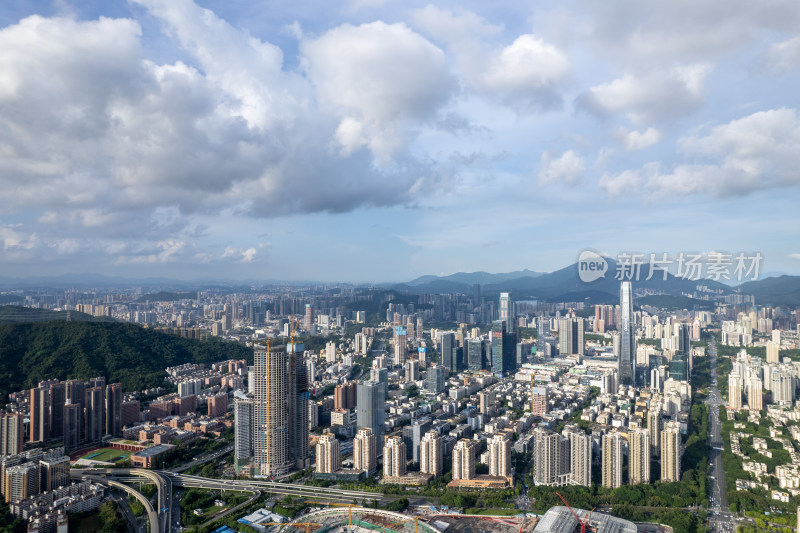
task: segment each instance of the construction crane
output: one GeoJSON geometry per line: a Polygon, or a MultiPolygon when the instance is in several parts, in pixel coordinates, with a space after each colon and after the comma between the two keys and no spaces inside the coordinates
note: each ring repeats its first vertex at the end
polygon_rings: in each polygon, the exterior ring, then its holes
{"type": "Polygon", "coordinates": [[[558,496],[564,504],[569,510],[579,523],[581,527],[581,533],[586,533],[592,531],[589,524],[589,516],[583,522],[560,493],[556,492],[558,496]]]}
{"type": "Polygon", "coordinates": [[[348,527],[352,530],[352,508],[361,508],[361,506],[352,504],[342,504],[326,502],[314,501],[306,501],[305,503],[309,504],[313,504],[324,505],[332,507],[348,507],[348,527]]]}
{"type": "MultiPolygon", "coordinates": [[[[312,527],[322,527],[322,524],[309,522],[279,523],[281,522],[270,522],[268,523],[262,523],[259,525],[267,526],[271,526],[276,525],[280,526],[289,527],[303,526],[306,533],[310,533],[312,527]]],[[[282,527],[278,530],[283,529],[282,527]]]]}

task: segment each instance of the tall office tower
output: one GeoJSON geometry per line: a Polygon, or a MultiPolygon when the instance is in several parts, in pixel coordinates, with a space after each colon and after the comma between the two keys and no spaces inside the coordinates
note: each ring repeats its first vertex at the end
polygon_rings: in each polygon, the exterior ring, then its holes
{"type": "Polygon", "coordinates": [[[405,382],[408,383],[414,382],[418,380],[420,375],[419,368],[419,362],[415,360],[407,360],[405,364],[405,382]]]}
{"type": "Polygon", "coordinates": [[[481,339],[476,338],[466,340],[467,345],[466,349],[468,370],[476,372],[479,371],[483,368],[483,343],[481,339]]]}
{"type": "Polygon", "coordinates": [[[325,433],[320,438],[316,446],[316,473],[333,473],[341,469],[340,443],[332,433],[325,433]]]}
{"type": "Polygon", "coordinates": [[[15,503],[36,495],[40,493],[39,486],[39,467],[37,463],[33,461],[6,468],[3,481],[3,491],[6,503],[15,503]]]}
{"type": "Polygon", "coordinates": [[[358,428],[370,428],[375,436],[378,442],[383,442],[384,431],[386,388],[386,384],[375,381],[358,382],[357,389],[357,400],[356,404],[357,422],[358,428]]]}
{"type": "Polygon", "coordinates": [[[650,483],[650,467],[651,447],[649,430],[644,429],[636,429],[629,433],[630,437],[629,450],[629,476],[630,484],[650,483]]]}
{"type": "Polygon", "coordinates": [[[604,434],[602,438],[602,486],[609,488],[619,488],[622,484],[622,441],[621,434],[617,432],[604,434]]]}
{"type": "Polygon", "coordinates": [[[39,484],[41,492],[50,491],[69,485],[70,479],[69,473],[70,465],[70,461],[69,456],[50,456],[39,459],[40,477],[39,484]]]}
{"type": "Polygon", "coordinates": [[[747,393],[748,403],[749,410],[759,411],[763,409],[763,396],[762,392],[763,388],[762,380],[756,376],[752,376],[748,381],[748,389],[747,393]]]}
{"type": "Polygon", "coordinates": [[[443,471],[443,448],[442,439],[438,432],[433,430],[426,433],[420,444],[420,473],[429,474],[437,477],[441,475],[443,471]]]}
{"type": "Polygon", "coordinates": [[[475,442],[469,439],[460,439],[456,444],[453,450],[452,480],[469,480],[475,478],[476,463],[475,456],[477,449],[475,442]]]}
{"type": "Polygon", "coordinates": [[[547,317],[541,316],[537,318],[537,357],[545,357],[546,353],[546,346],[547,340],[550,335],[550,323],[547,317]]]}
{"type": "Polygon", "coordinates": [[[362,428],[358,430],[353,442],[353,454],[354,468],[366,471],[369,476],[377,470],[377,448],[378,444],[376,436],[370,428],[362,428]]]}
{"type": "Polygon", "coordinates": [[[401,437],[394,436],[387,439],[383,449],[383,473],[384,477],[399,477],[406,475],[406,446],[401,437]]]}
{"type": "Polygon", "coordinates": [[[290,459],[289,447],[291,428],[288,413],[289,378],[287,374],[287,360],[285,346],[272,346],[267,349],[257,346],[254,351],[255,372],[253,377],[254,381],[253,417],[254,421],[254,475],[259,476],[271,476],[284,474],[290,470],[293,465],[290,459]]]}
{"type": "Polygon", "coordinates": [[[660,434],[663,428],[660,406],[655,406],[651,404],[651,409],[647,414],[647,428],[650,436],[651,456],[657,456],[660,454],[660,434]]]}
{"type": "Polygon", "coordinates": [[[511,473],[511,442],[507,434],[496,434],[488,441],[489,463],[489,476],[496,476],[509,477],[511,473]]]}
{"type": "Polygon", "coordinates": [[[103,436],[105,427],[104,404],[104,388],[99,386],[90,388],[86,390],[85,414],[84,418],[85,422],[85,434],[87,442],[99,442],[103,436]]]}
{"type": "Polygon", "coordinates": [[[84,381],[78,380],[70,380],[66,382],[67,399],[70,403],[79,405],[79,425],[81,438],[85,435],[85,426],[84,417],[86,397],[86,385],[84,381]]]}
{"type": "Polygon", "coordinates": [[[681,471],[681,444],[680,423],[673,421],[667,423],[661,433],[661,482],[675,482],[680,481],[681,471]]]}
{"type": "Polygon", "coordinates": [[[305,304],[305,308],[304,323],[303,325],[306,332],[312,332],[315,318],[315,312],[314,308],[312,304],[305,304]]]}
{"type": "Polygon", "coordinates": [[[388,387],[388,371],[386,368],[378,366],[377,362],[373,362],[373,366],[370,371],[370,381],[374,381],[378,383],[382,383],[388,387]]]}
{"type": "Polygon", "coordinates": [[[491,360],[492,372],[498,377],[505,377],[508,373],[514,371],[516,360],[514,335],[507,332],[507,324],[503,321],[496,321],[492,323],[491,338],[491,360]]]}
{"type": "Polygon", "coordinates": [[[81,428],[80,404],[70,404],[64,404],[63,411],[63,440],[65,449],[73,449],[78,447],[80,442],[81,428]]]}
{"type": "Polygon", "coordinates": [[[766,363],[779,363],[780,361],[779,350],[780,352],[780,344],[772,341],[767,341],[766,346],[766,363]]]}
{"type": "Polygon", "coordinates": [[[570,465],[569,482],[574,485],[591,486],[592,479],[591,474],[592,450],[591,436],[586,434],[578,428],[571,430],[565,429],[565,435],[569,441],[570,465]]]}
{"type": "MultiPolygon", "coordinates": [[[[414,463],[418,463],[421,461],[420,456],[421,442],[425,435],[432,427],[432,419],[428,417],[424,417],[414,421],[411,427],[410,456],[414,463]]],[[[407,452],[408,448],[409,444],[407,442],[407,452]]]]}
{"type": "Polygon", "coordinates": [[[234,464],[237,474],[252,461],[254,454],[254,402],[253,398],[239,391],[234,392],[234,423],[235,438],[234,447],[234,464]]]}
{"type": "Polygon", "coordinates": [[[690,324],[686,323],[678,323],[677,326],[677,331],[678,343],[677,350],[684,353],[688,355],[691,351],[691,328],[690,324]]]}
{"type": "Polygon", "coordinates": [[[728,396],[729,396],[728,404],[731,409],[738,410],[742,408],[742,378],[738,372],[734,371],[729,376],[728,396]]]}
{"type": "Polygon", "coordinates": [[[394,355],[393,364],[402,366],[405,362],[407,357],[407,330],[403,327],[397,325],[394,329],[393,345],[394,343],[394,355]]]}
{"type": "Polygon", "coordinates": [[[6,456],[15,455],[22,453],[24,445],[24,426],[22,414],[2,414],[0,417],[0,456],[6,456]]]}
{"type": "Polygon", "coordinates": [[[122,402],[123,396],[122,391],[122,387],[120,383],[106,385],[105,398],[105,413],[106,417],[105,424],[105,434],[115,436],[121,436],[122,432],[121,413],[122,402]]]}
{"type": "Polygon", "coordinates": [[[516,315],[515,304],[510,292],[501,292],[499,300],[499,320],[506,322],[508,332],[512,334],[516,331],[516,315]]]}
{"type": "Polygon", "coordinates": [[[329,363],[336,363],[336,343],[332,341],[326,343],[326,361],[329,363]]]}
{"type": "Polygon", "coordinates": [[[287,368],[287,413],[289,424],[289,459],[295,468],[302,469],[311,467],[309,444],[308,413],[307,405],[310,398],[307,375],[307,369],[304,356],[304,344],[287,344],[289,354],[286,362],[287,368]]]}
{"type": "Polygon", "coordinates": [[[576,355],[583,356],[585,349],[585,336],[584,334],[585,326],[583,318],[565,318],[559,320],[559,350],[561,355],[576,355]]]}
{"type": "Polygon", "coordinates": [[[426,378],[426,384],[425,386],[427,391],[437,394],[444,392],[447,370],[443,365],[437,364],[428,368],[426,378]]]}
{"type": "Polygon", "coordinates": [[[619,381],[621,385],[636,385],[635,380],[635,358],[636,350],[635,329],[633,303],[633,292],[631,282],[621,282],[620,291],[620,323],[619,327],[620,341],[620,349],[618,361],[618,371],[619,381]]]}
{"type": "Polygon", "coordinates": [[[533,477],[536,485],[555,486],[560,486],[567,483],[567,479],[569,472],[569,440],[558,434],[538,427],[533,433],[533,446],[534,450],[533,459],[534,472],[533,477]]]}
{"type": "Polygon", "coordinates": [[[446,367],[451,371],[457,371],[457,361],[455,361],[455,346],[456,348],[455,335],[452,333],[444,333],[441,337],[441,364],[446,367]]]}
{"type": "Polygon", "coordinates": [[[49,439],[49,435],[50,413],[49,414],[50,403],[49,388],[38,387],[30,389],[30,419],[29,442],[34,443],[39,442],[43,442],[49,439]]]}
{"type": "Polygon", "coordinates": [[[58,382],[49,385],[50,406],[49,427],[49,438],[61,438],[63,435],[63,410],[66,400],[66,383],[58,382]]]}

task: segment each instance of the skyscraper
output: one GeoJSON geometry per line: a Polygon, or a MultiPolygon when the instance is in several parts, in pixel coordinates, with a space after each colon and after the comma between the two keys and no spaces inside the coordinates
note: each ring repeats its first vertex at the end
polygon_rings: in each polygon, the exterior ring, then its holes
{"type": "Polygon", "coordinates": [[[650,483],[650,464],[651,448],[649,431],[645,429],[636,429],[629,433],[630,437],[629,454],[629,474],[630,484],[650,483]]]}
{"type": "Polygon", "coordinates": [[[667,423],[661,433],[661,482],[673,482],[680,481],[681,471],[681,446],[680,423],[672,421],[667,423]]]}
{"type": "Polygon", "coordinates": [[[566,484],[569,471],[569,440],[558,434],[542,428],[538,428],[533,432],[534,440],[534,481],[536,485],[559,486],[566,484]]]}
{"type": "Polygon", "coordinates": [[[353,442],[353,454],[354,468],[366,471],[368,475],[374,473],[377,469],[377,440],[371,428],[366,427],[358,430],[353,442]]]}
{"type": "Polygon", "coordinates": [[[591,474],[592,450],[591,437],[579,429],[570,430],[564,429],[565,435],[569,441],[570,457],[570,472],[569,479],[571,484],[589,487],[592,481],[591,474]]]}
{"type": "Polygon", "coordinates": [[[467,339],[467,366],[470,371],[480,371],[483,367],[483,343],[481,339],[467,339]]]}
{"type": "Polygon", "coordinates": [[[66,449],[73,449],[78,447],[80,442],[81,428],[80,404],[71,404],[64,404],[63,411],[63,441],[66,449]]]}
{"type": "Polygon", "coordinates": [[[0,456],[16,455],[22,453],[24,444],[24,426],[22,414],[0,414],[0,456]]]}
{"type": "Polygon", "coordinates": [[[442,440],[438,432],[432,430],[426,433],[420,444],[420,473],[429,474],[438,477],[443,472],[443,451],[442,440]]]}
{"type": "Polygon", "coordinates": [[[79,432],[81,436],[85,435],[85,431],[84,414],[86,398],[86,385],[84,381],[78,380],[70,380],[66,383],[67,399],[70,403],[79,405],[78,414],[79,418],[78,422],[79,428],[79,432]]]}
{"type": "Polygon", "coordinates": [[[728,404],[731,409],[738,410],[742,408],[742,395],[743,391],[742,382],[742,378],[738,372],[734,371],[729,375],[728,397],[729,396],[728,404]]]}
{"type": "Polygon", "coordinates": [[[254,395],[253,408],[254,430],[254,475],[259,476],[272,476],[284,474],[289,471],[292,465],[289,454],[289,440],[290,426],[287,407],[288,385],[286,351],[284,346],[273,346],[268,348],[256,347],[254,351],[254,395]]]}
{"type": "Polygon", "coordinates": [[[656,456],[660,455],[660,434],[662,429],[662,422],[660,406],[651,404],[651,409],[647,414],[647,428],[650,435],[651,455],[656,456]]]}
{"type": "Polygon", "coordinates": [[[304,330],[308,332],[312,332],[313,327],[315,318],[314,308],[312,304],[305,304],[304,326],[304,330]]]}
{"type": "Polygon", "coordinates": [[[370,428],[375,436],[378,442],[383,442],[385,414],[384,408],[386,392],[386,384],[375,381],[366,381],[358,383],[357,388],[357,400],[356,404],[357,422],[358,428],[370,428]]]}
{"type": "Polygon", "coordinates": [[[460,439],[456,444],[453,451],[452,480],[458,480],[462,479],[467,480],[475,478],[475,455],[477,447],[474,441],[467,439],[460,439]]]}
{"type": "Polygon", "coordinates": [[[289,459],[295,468],[302,469],[310,467],[308,403],[310,392],[308,387],[307,370],[304,357],[304,344],[291,344],[286,345],[289,353],[286,361],[287,385],[287,414],[289,422],[289,459]]]}
{"type": "Polygon", "coordinates": [[[237,473],[249,465],[254,455],[254,403],[253,398],[237,390],[234,394],[234,428],[235,432],[234,455],[234,466],[237,473]]]}
{"type": "Polygon", "coordinates": [[[85,392],[86,397],[85,406],[85,434],[87,442],[98,442],[102,439],[105,427],[104,404],[104,385],[88,388],[85,392]]]}
{"type": "Polygon", "coordinates": [[[61,438],[63,435],[63,410],[66,400],[66,387],[65,383],[57,382],[49,385],[50,406],[49,429],[49,434],[50,438],[61,438]]]}
{"type": "Polygon", "coordinates": [[[106,417],[105,424],[105,434],[115,436],[121,436],[122,432],[121,414],[122,400],[122,387],[120,383],[106,385],[105,398],[105,413],[106,417]]]}
{"type": "Polygon", "coordinates": [[[340,446],[339,442],[333,434],[329,433],[325,433],[320,438],[316,446],[316,472],[321,473],[333,473],[341,469],[341,461],[340,446]]]}
{"type": "Polygon", "coordinates": [[[447,370],[443,365],[437,364],[428,368],[426,378],[426,390],[436,394],[443,392],[445,387],[446,374],[447,370]]]}
{"type": "Polygon", "coordinates": [[[603,434],[602,441],[602,486],[609,488],[619,488],[622,484],[622,441],[621,434],[617,432],[603,434]]]}
{"type": "Polygon", "coordinates": [[[441,337],[441,364],[448,368],[451,371],[457,371],[457,362],[455,359],[455,335],[452,333],[444,333],[441,337]]]}
{"type": "Polygon", "coordinates": [[[501,292],[499,299],[499,320],[506,322],[508,333],[514,333],[516,330],[516,314],[515,303],[510,292],[501,292]]]}
{"type": "Polygon", "coordinates": [[[387,439],[383,451],[383,473],[384,477],[400,477],[406,475],[406,446],[401,437],[394,436],[387,439]]]}
{"type": "Polygon", "coordinates": [[[49,413],[50,401],[49,388],[40,387],[30,389],[30,418],[29,441],[32,443],[43,442],[49,439],[50,412],[49,413]]]}
{"type": "Polygon", "coordinates": [[[618,362],[618,371],[619,381],[621,385],[631,385],[635,386],[635,359],[636,351],[635,326],[633,312],[633,292],[631,282],[626,281],[621,283],[620,290],[620,323],[619,327],[620,341],[620,350],[618,362]]]}
{"type": "Polygon", "coordinates": [[[394,354],[393,365],[402,365],[405,363],[407,356],[407,332],[406,328],[397,325],[394,329],[394,354]]]}
{"type": "Polygon", "coordinates": [[[575,355],[584,356],[585,338],[584,334],[585,326],[583,318],[564,318],[559,321],[559,351],[561,355],[575,355]]]}
{"type": "Polygon", "coordinates": [[[491,338],[491,360],[492,372],[498,377],[503,377],[508,373],[514,370],[516,361],[516,356],[515,352],[516,344],[514,340],[514,335],[507,332],[507,325],[505,321],[496,321],[492,323],[491,338]]]}

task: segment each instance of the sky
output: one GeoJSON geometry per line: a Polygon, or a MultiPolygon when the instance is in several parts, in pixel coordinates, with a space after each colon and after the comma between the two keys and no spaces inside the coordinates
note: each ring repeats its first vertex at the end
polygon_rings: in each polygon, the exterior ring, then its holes
{"type": "Polygon", "coordinates": [[[0,276],[20,277],[90,272],[135,277],[266,279],[379,282],[464,271],[556,270],[573,263],[584,248],[607,254],[705,252],[763,254],[763,271],[800,274],[800,1],[684,0],[651,3],[635,0],[527,2],[429,2],[376,0],[242,2],[234,0],[15,0],[0,8],[0,276]]]}

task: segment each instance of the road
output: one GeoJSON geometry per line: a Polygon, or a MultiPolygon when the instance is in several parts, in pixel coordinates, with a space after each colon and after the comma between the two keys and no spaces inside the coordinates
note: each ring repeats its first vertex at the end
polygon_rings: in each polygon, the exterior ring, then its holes
{"type": "Polygon", "coordinates": [[[709,525],[712,533],[731,533],[735,531],[740,518],[734,513],[729,513],[725,492],[725,478],[721,455],[724,444],[721,435],[721,425],[719,417],[720,405],[724,408],[725,402],[721,396],[717,386],[717,358],[716,341],[712,338],[709,344],[709,349],[711,384],[708,397],[705,402],[709,408],[709,426],[710,468],[709,515],[709,525]]]}

